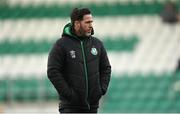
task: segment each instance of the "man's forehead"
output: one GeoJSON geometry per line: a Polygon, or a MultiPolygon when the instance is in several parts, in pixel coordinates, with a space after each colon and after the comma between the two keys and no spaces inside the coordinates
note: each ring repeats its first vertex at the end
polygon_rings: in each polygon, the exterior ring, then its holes
{"type": "Polygon", "coordinates": [[[83,16],[83,20],[87,20],[88,18],[88,20],[92,20],[92,15],[90,14],[85,15],[83,16]]]}

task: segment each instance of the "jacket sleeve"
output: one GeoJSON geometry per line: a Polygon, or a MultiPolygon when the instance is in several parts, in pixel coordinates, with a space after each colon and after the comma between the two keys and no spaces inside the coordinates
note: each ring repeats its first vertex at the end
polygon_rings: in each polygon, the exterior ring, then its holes
{"type": "Polygon", "coordinates": [[[68,98],[66,99],[71,99],[72,90],[70,88],[64,77],[63,73],[64,63],[63,64],[65,56],[65,55],[61,47],[56,45],[58,44],[56,43],[50,52],[48,58],[48,62],[47,71],[48,77],[51,82],[54,86],[60,96],[61,97],[68,98]]]}
{"type": "Polygon", "coordinates": [[[102,45],[101,49],[100,62],[100,80],[102,91],[103,96],[106,92],[109,84],[111,73],[111,68],[108,58],[107,53],[103,45],[102,45]]]}

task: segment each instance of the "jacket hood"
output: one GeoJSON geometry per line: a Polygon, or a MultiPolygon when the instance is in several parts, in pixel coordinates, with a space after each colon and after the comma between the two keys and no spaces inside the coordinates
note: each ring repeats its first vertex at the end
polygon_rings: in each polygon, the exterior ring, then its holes
{"type": "Polygon", "coordinates": [[[67,35],[73,37],[77,37],[73,34],[72,33],[72,25],[73,24],[69,23],[65,25],[63,29],[63,34],[61,35],[67,35]]]}
{"type": "MultiPolygon", "coordinates": [[[[63,34],[61,35],[66,35],[76,38],[78,37],[74,34],[76,33],[73,33],[72,25],[73,24],[69,23],[65,25],[63,30],[63,34]]],[[[94,33],[94,30],[92,28],[92,32],[91,35],[95,34],[94,33]]]]}

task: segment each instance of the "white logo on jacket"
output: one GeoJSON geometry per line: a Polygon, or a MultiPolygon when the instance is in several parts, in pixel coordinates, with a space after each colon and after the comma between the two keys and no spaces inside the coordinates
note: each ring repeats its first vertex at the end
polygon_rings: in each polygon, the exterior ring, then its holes
{"type": "Polygon", "coordinates": [[[98,53],[97,49],[94,47],[92,49],[91,47],[91,52],[93,55],[97,55],[98,53]]]}
{"type": "Polygon", "coordinates": [[[73,50],[71,50],[70,53],[71,58],[76,58],[75,51],[73,50]]]}

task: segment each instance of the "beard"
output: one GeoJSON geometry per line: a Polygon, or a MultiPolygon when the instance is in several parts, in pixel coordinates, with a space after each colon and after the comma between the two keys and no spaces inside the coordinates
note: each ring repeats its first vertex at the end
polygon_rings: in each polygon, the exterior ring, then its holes
{"type": "Polygon", "coordinates": [[[86,34],[85,32],[85,36],[91,36],[91,33],[87,32],[86,34]]]}
{"type": "Polygon", "coordinates": [[[91,32],[85,32],[85,31],[82,27],[82,25],[79,30],[80,35],[83,36],[91,36],[91,32]]]}

